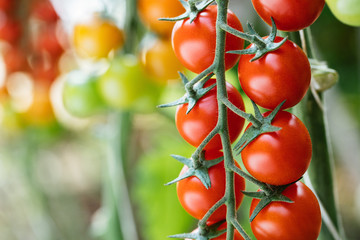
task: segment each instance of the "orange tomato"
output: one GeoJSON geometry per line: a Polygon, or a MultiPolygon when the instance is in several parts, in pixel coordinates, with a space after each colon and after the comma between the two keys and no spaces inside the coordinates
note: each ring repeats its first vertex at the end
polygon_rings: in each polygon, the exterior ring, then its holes
{"type": "Polygon", "coordinates": [[[82,23],[76,25],[73,30],[73,43],[76,50],[79,56],[86,58],[104,58],[108,56],[111,51],[119,48],[123,45],[124,41],[124,36],[123,31],[116,26],[112,21],[104,19],[96,15],[90,22],[82,23]]]}
{"type": "Polygon", "coordinates": [[[21,113],[24,122],[29,125],[36,126],[46,126],[51,124],[55,122],[55,118],[49,92],[50,92],[50,84],[42,82],[35,82],[33,90],[33,98],[30,107],[23,113],[21,113]]]}
{"type": "Polygon", "coordinates": [[[155,43],[149,48],[144,50],[142,54],[142,63],[144,67],[148,74],[152,76],[154,80],[158,81],[160,83],[165,83],[169,80],[175,79],[179,79],[178,71],[184,70],[183,66],[177,58],[172,48],[171,41],[162,39],[157,39],[155,43]]]}
{"type": "Polygon", "coordinates": [[[146,26],[151,30],[161,35],[166,37],[170,37],[174,23],[175,22],[164,21],[160,21],[157,19],[164,17],[175,17],[180,15],[185,12],[185,10],[179,0],[138,0],[138,11],[141,18],[146,26]]]}

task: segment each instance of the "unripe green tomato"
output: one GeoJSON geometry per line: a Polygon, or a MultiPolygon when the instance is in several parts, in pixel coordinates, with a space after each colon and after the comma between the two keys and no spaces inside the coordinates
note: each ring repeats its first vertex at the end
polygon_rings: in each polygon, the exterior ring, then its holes
{"type": "Polygon", "coordinates": [[[98,92],[97,86],[96,82],[97,82],[98,77],[94,75],[78,70],[70,72],[67,76],[63,91],[63,99],[64,105],[68,112],[73,115],[77,117],[89,117],[96,114],[105,109],[105,105],[103,101],[98,92]]]}
{"type": "Polygon", "coordinates": [[[134,55],[126,55],[115,58],[111,63],[108,70],[101,76],[98,83],[99,91],[105,102],[110,106],[116,109],[123,110],[131,110],[145,112],[154,111],[159,99],[162,88],[155,83],[149,76],[147,76],[139,60],[134,55]]]}
{"type": "Polygon", "coordinates": [[[355,26],[360,26],[360,0],[326,0],[327,3],[330,9],[337,19],[344,23],[348,25],[355,26]]]}

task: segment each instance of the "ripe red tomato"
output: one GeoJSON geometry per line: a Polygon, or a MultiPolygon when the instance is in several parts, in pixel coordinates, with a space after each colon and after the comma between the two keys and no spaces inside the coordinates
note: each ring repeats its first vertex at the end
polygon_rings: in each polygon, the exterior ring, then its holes
{"type": "Polygon", "coordinates": [[[15,4],[19,4],[17,2],[17,0],[0,0],[0,10],[5,12],[9,12],[14,9],[15,5],[15,4]]]}
{"type": "Polygon", "coordinates": [[[138,0],[138,11],[141,18],[146,26],[153,31],[165,37],[170,37],[172,29],[174,25],[174,22],[164,21],[160,21],[157,19],[167,17],[167,18],[171,17],[175,17],[180,15],[185,12],[185,10],[179,0],[138,0]]]}
{"type": "Polygon", "coordinates": [[[304,0],[300,1],[286,0],[252,0],[253,5],[256,11],[259,15],[267,24],[272,25],[271,18],[272,16],[278,29],[284,31],[297,31],[305,28],[313,24],[320,15],[325,4],[325,0],[304,0]]]}
{"type": "MultiPolygon", "coordinates": [[[[212,167],[210,167],[208,171],[211,182],[211,186],[208,190],[198,178],[194,176],[184,179],[177,183],[177,193],[180,203],[187,212],[195,218],[200,219],[204,216],[209,209],[224,196],[226,184],[224,163],[223,161],[212,167]]],[[[238,209],[242,201],[243,197],[242,191],[245,189],[245,182],[243,178],[236,174],[234,179],[235,191],[236,209],[238,209]]],[[[217,222],[226,219],[226,206],[223,205],[213,213],[208,220],[212,222],[217,222]]],[[[205,158],[211,160],[219,157],[219,153],[206,154],[205,158]]],[[[184,166],[180,174],[184,173],[189,167],[184,166]]]]}
{"type": "MultiPolygon", "coordinates": [[[[311,71],[308,59],[304,52],[294,43],[288,40],[278,49],[266,54],[261,58],[252,62],[249,61],[255,56],[253,55],[242,55],[240,58],[238,69],[239,78],[241,86],[247,96],[260,106],[269,109],[273,109],[284,100],[286,101],[282,108],[285,109],[296,105],[304,96],[310,84],[311,76],[311,71]]],[[[284,38],[276,37],[275,42],[279,42],[284,38]]]]}
{"type": "Polygon", "coordinates": [[[0,39],[10,43],[14,43],[18,41],[22,33],[22,30],[20,22],[3,13],[0,13],[0,39]]]}
{"type": "Polygon", "coordinates": [[[20,46],[14,45],[9,45],[9,47],[5,48],[3,53],[3,57],[6,68],[7,74],[14,72],[23,70],[25,69],[27,64],[26,57],[20,46]]]}
{"type": "MultiPolygon", "coordinates": [[[[187,142],[196,147],[198,147],[205,138],[213,129],[216,125],[218,120],[218,106],[216,94],[216,86],[202,97],[198,101],[192,110],[187,115],[186,113],[188,105],[187,103],[178,106],[175,119],[177,128],[180,134],[187,142]]],[[[239,135],[243,127],[244,119],[233,112],[229,110],[228,113],[228,119],[229,133],[231,142],[235,141],[239,135]]],[[[244,104],[241,96],[237,89],[229,83],[226,84],[229,100],[240,109],[244,111],[244,104]]],[[[204,150],[220,150],[222,147],[220,136],[216,135],[205,147],[204,150]]],[[[216,80],[211,78],[205,85],[205,87],[214,84],[216,80]]]]}
{"type": "MultiPolygon", "coordinates": [[[[288,184],[297,180],[304,174],[310,164],[312,152],[312,146],[310,136],[304,124],[294,115],[288,112],[280,111],[273,120],[272,125],[281,128],[279,131],[261,134],[247,146],[244,149],[241,153],[242,159],[245,167],[253,177],[263,182],[274,185],[283,185],[288,184]]],[[[265,116],[269,115],[270,112],[266,112],[265,116]]]]}
{"type": "MultiPolygon", "coordinates": [[[[212,64],[215,56],[216,40],[216,29],[217,5],[211,5],[201,12],[191,24],[189,18],[175,23],[172,34],[172,43],[175,54],[185,67],[195,73],[200,73],[212,64]]],[[[225,51],[236,50],[241,50],[245,41],[228,33],[226,35],[226,42],[225,51]]],[[[240,31],[243,31],[242,26],[239,20],[233,12],[228,11],[227,18],[228,16],[228,25],[240,31]]],[[[239,58],[239,55],[226,53],[225,56],[225,66],[227,70],[233,67],[237,62],[239,58]]]]}
{"type": "Polygon", "coordinates": [[[37,0],[32,7],[32,16],[38,19],[49,22],[53,22],[57,20],[59,18],[53,6],[50,1],[46,0],[37,0]]]}
{"type": "Polygon", "coordinates": [[[63,52],[64,50],[60,43],[56,33],[56,25],[52,25],[48,24],[49,25],[41,30],[38,34],[35,39],[34,43],[34,47],[35,51],[41,52],[44,51],[48,53],[55,58],[59,57],[63,52]]]}
{"type": "Polygon", "coordinates": [[[108,56],[111,51],[119,48],[123,45],[124,41],[124,35],[122,30],[117,27],[114,23],[108,20],[103,19],[98,16],[94,16],[91,22],[81,23],[76,25],[73,30],[73,40],[74,46],[77,52],[81,57],[90,58],[104,58],[108,56]]]}
{"type": "MultiPolygon", "coordinates": [[[[321,226],[321,214],[319,204],[317,198],[309,188],[301,182],[296,183],[291,185],[283,191],[283,195],[291,199],[294,203],[278,202],[272,202],[263,209],[260,212],[251,223],[251,227],[256,239],[261,240],[316,240],[320,232],[321,226]]],[[[250,216],[259,202],[259,199],[253,199],[250,208],[250,216]]]]}
{"type": "MultiPolygon", "coordinates": [[[[235,230],[233,240],[242,240],[244,239],[236,229],[235,230]]],[[[226,240],[226,238],[227,234],[225,233],[215,238],[211,238],[211,240],[226,240]]],[[[223,224],[222,223],[218,229],[219,231],[225,229],[226,229],[227,225],[227,224],[225,221],[223,224]]],[[[197,228],[192,232],[198,232],[198,228],[197,228]]],[[[187,240],[192,240],[190,239],[184,239],[187,240]]]]}

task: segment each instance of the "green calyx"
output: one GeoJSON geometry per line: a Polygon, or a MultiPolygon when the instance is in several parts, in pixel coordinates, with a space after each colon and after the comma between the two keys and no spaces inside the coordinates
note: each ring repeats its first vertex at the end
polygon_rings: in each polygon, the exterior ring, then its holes
{"type": "Polygon", "coordinates": [[[200,81],[193,85],[189,84],[189,82],[185,75],[181,73],[179,73],[183,82],[185,86],[185,90],[186,92],[184,96],[179,99],[174,101],[170,103],[164,104],[158,106],[159,108],[170,107],[188,103],[187,114],[191,111],[196,104],[198,100],[202,97],[213,88],[217,85],[216,84],[212,84],[211,86],[204,88],[204,84],[213,76],[213,73],[207,76],[201,81],[200,81]]]}
{"type": "Polygon", "coordinates": [[[243,149],[252,141],[258,137],[260,135],[264,133],[270,132],[274,132],[280,130],[281,130],[281,128],[271,125],[272,120],[274,119],[276,115],[280,110],[285,101],[284,101],[277,106],[267,117],[263,117],[259,109],[256,104],[252,101],[255,113],[255,118],[257,121],[257,126],[253,124],[253,125],[248,128],[244,133],[240,139],[236,144],[233,151],[237,151],[237,154],[240,154],[243,149]]]}
{"type": "Polygon", "coordinates": [[[274,21],[271,17],[272,23],[272,29],[270,35],[265,39],[260,36],[254,29],[250,23],[247,24],[249,31],[248,33],[244,33],[237,30],[233,28],[226,24],[221,25],[221,28],[229,33],[252,43],[253,43],[253,46],[247,49],[239,50],[228,51],[227,53],[240,54],[256,54],[250,61],[254,61],[259,59],[267,53],[275,50],[279,48],[287,41],[287,36],[281,41],[277,43],[274,42],[277,34],[277,29],[274,21]]]}
{"type": "Polygon", "coordinates": [[[189,177],[194,176],[195,176],[202,182],[204,186],[208,189],[211,187],[211,183],[210,178],[208,173],[208,169],[213,166],[223,161],[223,157],[218,158],[213,160],[205,160],[204,158],[204,154],[201,154],[201,155],[198,159],[186,158],[182,156],[176,155],[172,155],[173,158],[178,161],[182,163],[188,167],[188,170],[184,173],[175,179],[171,181],[164,185],[170,185],[177,182],[189,177]]]}
{"type": "Polygon", "coordinates": [[[257,206],[255,208],[250,217],[250,222],[252,222],[262,209],[263,209],[269,204],[274,201],[281,202],[293,203],[293,201],[287,197],[283,195],[282,194],[283,191],[289,186],[300,180],[300,179],[292,183],[285,185],[278,186],[272,185],[268,185],[267,189],[257,192],[249,192],[243,191],[243,194],[250,197],[255,198],[261,199],[257,206]]]}
{"type": "Polygon", "coordinates": [[[226,229],[221,230],[217,230],[220,226],[222,224],[226,221],[224,220],[223,220],[209,226],[201,227],[200,225],[198,230],[191,233],[187,233],[172,235],[168,237],[171,238],[180,238],[184,239],[189,238],[187,239],[202,240],[209,240],[217,237],[225,233],[226,231],[226,229]]]}
{"type": "Polygon", "coordinates": [[[190,23],[194,21],[199,13],[204,10],[204,9],[215,1],[216,0],[190,0],[186,1],[184,0],[180,0],[181,4],[182,4],[186,11],[182,14],[176,17],[172,18],[161,18],[158,20],[163,21],[178,21],[183,20],[188,18],[190,19],[190,23]]]}

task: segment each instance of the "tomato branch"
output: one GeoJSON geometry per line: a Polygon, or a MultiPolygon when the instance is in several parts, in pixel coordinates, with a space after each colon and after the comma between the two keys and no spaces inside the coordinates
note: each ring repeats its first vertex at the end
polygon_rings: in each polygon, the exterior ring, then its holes
{"type": "Polygon", "coordinates": [[[238,115],[242,117],[252,123],[255,127],[259,128],[261,126],[261,122],[254,116],[251,114],[245,112],[236,107],[235,105],[230,102],[228,98],[223,98],[221,99],[220,99],[224,105],[225,105],[232,111],[238,115]]]}
{"type": "Polygon", "coordinates": [[[203,228],[207,226],[206,222],[207,222],[211,215],[220,207],[224,204],[226,203],[226,198],[225,196],[222,198],[212,206],[204,216],[199,222],[198,225],[203,228]]]}

